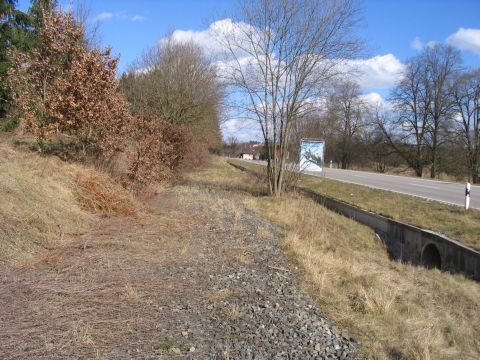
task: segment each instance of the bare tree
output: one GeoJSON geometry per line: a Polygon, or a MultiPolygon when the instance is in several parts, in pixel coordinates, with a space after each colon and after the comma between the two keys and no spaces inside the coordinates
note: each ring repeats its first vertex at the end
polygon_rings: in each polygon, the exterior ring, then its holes
{"type": "Polygon", "coordinates": [[[431,98],[430,84],[427,80],[427,69],[423,60],[421,57],[414,57],[407,62],[406,70],[402,79],[394,88],[391,93],[390,100],[393,104],[394,108],[394,113],[390,116],[377,110],[376,117],[377,123],[386,136],[390,144],[395,150],[415,172],[418,177],[422,176],[424,168],[429,162],[427,143],[428,137],[428,123],[430,114],[431,98]]]}
{"type": "Polygon", "coordinates": [[[429,83],[425,90],[431,93],[427,95],[430,101],[429,108],[429,139],[428,143],[430,148],[431,160],[431,165],[430,174],[431,178],[435,178],[438,166],[438,149],[447,138],[442,130],[448,127],[448,122],[451,118],[452,112],[452,103],[449,91],[454,77],[459,71],[461,64],[460,52],[449,46],[438,44],[432,47],[427,47],[420,59],[425,62],[427,79],[423,80],[429,83]]]}
{"type": "Polygon", "coordinates": [[[478,183],[480,179],[479,177],[480,133],[480,69],[466,73],[458,77],[451,89],[451,92],[454,105],[454,110],[456,114],[456,129],[466,149],[466,155],[471,178],[473,183],[478,183]]]}
{"type": "Polygon", "coordinates": [[[239,18],[235,16],[230,28],[221,30],[220,41],[227,51],[228,56],[223,63],[229,83],[240,92],[237,110],[243,113],[245,117],[258,121],[262,131],[268,155],[268,179],[270,194],[280,195],[284,187],[284,173],[291,130],[293,124],[316,109],[316,99],[325,94],[322,91],[327,81],[339,72],[339,63],[356,54],[359,49],[359,43],[351,33],[358,22],[357,11],[352,0],[246,0],[241,2],[239,18]]]}
{"type": "Polygon", "coordinates": [[[75,0],[73,7],[73,15],[75,19],[79,24],[83,26],[84,30],[84,40],[88,48],[92,49],[100,47],[101,43],[101,39],[99,30],[100,26],[100,22],[91,19],[92,14],[92,10],[90,4],[85,1],[87,0],[75,0]]]}
{"type": "Polygon", "coordinates": [[[439,148],[447,140],[452,114],[452,104],[449,89],[454,77],[458,72],[461,62],[459,52],[448,46],[440,45],[426,48],[420,55],[410,59],[407,63],[407,68],[402,80],[392,90],[390,99],[393,103],[396,113],[391,123],[391,131],[387,130],[385,124],[381,125],[391,144],[398,153],[416,173],[421,178],[425,166],[431,165],[430,174],[433,179],[438,172],[439,148]]]}
{"type": "Polygon", "coordinates": [[[328,98],[327,103],[328,115],[332,120],[335,125],[336,139],[336,151],[341,164],[341,169],[346,169],[350,167],[353,155],[355,139],[359,137],[360,132],[365,125],[367,116],[369,111],[367,103],[362,99],[359,85],[353,81],[349,80],[342,80],[333,85],[333,90],[328,98]]]}
{"type": "Polygon", "coordinates": [[[123,75],[121,81],[121,86],[131,104],[134,113],[140,114],[146,111],[181,127],[192,135],[207,148],[220,146],[221,141],[219,123],[222,110],[221,105],[224,94],[223,86],[218,80],[215,67],[210,63],[200,47],[192,42],[177,42],[170,35],[154,47],[148,50],[131,68],[128,73],[123,75]]]}

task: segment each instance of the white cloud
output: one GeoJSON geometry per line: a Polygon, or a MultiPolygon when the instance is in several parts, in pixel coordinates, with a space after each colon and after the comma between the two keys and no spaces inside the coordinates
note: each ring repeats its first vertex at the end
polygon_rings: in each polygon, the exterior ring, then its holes
{"type": "MultiPolygon", "coordinates": [[[[346,70],[351,69],[362,90],[377,89],[386,89],[391,87],[402,77],[405,66],[399,59],[392,54],[384,54],[365,59],[349,60],[345,61],[346,70]]],[[[198,44],[205,52],[209,56],[215,61],[219,69],[219,73],[227,73],[229,66],[229,61],[223,57],[225,50],[217,39],[219,35],[228,32],[234,32],[238,39],[242,37],[242,30],[249,25],[242,23],[235,23],[230,19],[224,19],[212,23],[207,29],[199,31],[185,30],[175,30],[171,35],[174,40],[179,42],[192,41],[198,44]]],[[[240,141],[244,141],[262,138],[261,131],[257,122],[252,120],[247,120],[235,117],[227,121],[222,124],[222,132],[225,139],[232,136],[237,137],[240,141]]],[[[369,93],[365,95],[366,100],[373,105],[377,105],[377,103],[385,104],[385,102],[378,93],[369,93]]],[[[242,66],[248,66],[252,58],[241,54],[237,54],[240,60],[242,66]]],[[[160,39],[160,42],[165,41],[165,39],[160,39]]]]}
{"type": "Polygon", "coordinates": [[[133,22],[136,22],[145,20],[145,17],[141,15],[137,14],[132,16],[127,14],[126,12],[114,13],[116,14],[109,12],[102,12],[95,17],[94,16],[93,21],[102,21],[114,19],[118,19],[129,20],[133,22]]]}
{"type": "Polygon", "coordinates": [[[250,119],[243,119],[233,118],[224,122],[221,126],[221,128],[224,139],[227,139],[231,137],[234,137],[243,142],[253,140],[262,140],[263,138],[259,124],[257,121],[250,119]]]}
{"type": "MultiPolygon", "coordinates": [[[[404,70],[404,64],[392,54],[386,54],[377,56],[367,59],[354,60],[345,62],[347,66],[353,68],[360,73],[358,80],[362,88],[387,88],[393,86],[400,78],[404,70]]],[[[188,41],[192,41],[198,44],[213,59],[220,59],[225,50],[217,39],[220,34],[234,31],[237,37],[241,37],[242,28],[249,25],[242,23],[235,23],[230,19],[224,19],[212,23],[207,29],[201,31],[181,30],[175,30],[172,34],[173,39],[180,42],[188,41]]],[[[247,63],[249,58],[240,56],[242,63],[247,63]]],[[[223,68],[229,67],[225,64],[217,63],[223,68]]]]}
{"type": "Polygon", "coordinates": [[[473,52],[480,55],[480,29],[474,29],[470,28],[468,29],[461,27],[457,32],[451,35],[446,39],[446,43],[455,47],[461,50],[465,50],[473,52]]]}
{"type": "MultiPolygon", "coordinates": [[[[243,26],[248,26],[247,24],[241,23],[234,23],[230,18],[214,21],[207,29],[201,31],[181,30],[175,30],[172,34],[172,38],[176,41],[181,42],[192,41],[197,44],[210,56],[214,58],[219,58],[223,55],[225,51],[219,39],[224,34],[234,32],[237,37],[239,36],[243,26]]],[[[165,40],[163,38],[159,41],[165,40]]]]}
{"type": "Polygon", "coordinates": [[[379,105],[383,104],[384,101],[382,97],[379,93],[375,92],[369,92],[371,93],[366,93],[362,95],[361,96],[362,99],[367,103],[373,106],[379,105]]]}
{"type": "Polygon", "coordinates": [[[137,15],[139,14],[133,16],[129,19],[133,22],[141,21],[145,20],[145,17],[141,15],[137,15]]]}
{"type": "Polygon", "coordinates": [[[424,45],[420,38],[418,36],[414,38],[410,44],[411,47],[416,50],[419,51],[423,49],[424,45]]]}
{"type": "Polygon", "coordinates": [[[371,93],[366,93],[362,95],[361,96],[364,101],[369,105],[370,105],[372,109],[387,110],[392,110],[393,108],[393,104],[389,101],[388,100],[383,98],[379,93],[375,92],[369,92],[371,93]]]}
{"type": "Polygon", "coordinates": [[[110,12],[103,12],[94,17],[94,21],[101,21],[108,20],[113,18],[113,14],[110,12]]]}
{"type": "Polygon", "coordinates": [[[424,43],[418,36],[414,38],[410,44],[410,46],[414,49],[418,51],[420,51],[426,47],[431,48],[438,44],[438,42],[433,40],[429,41],[426,43],[424,43]]]}
{"type": "Polygon", "coordinates": [[[387,54],[385,55],[380,55],[369,58],[349,61],[347,64],[360,73],[359,74],[356,80],[357,80],[361,88],[366,89],[376,88],[380,89],[393,87],[396,82],[400,80],[404,72],[405,66],[401,61],[392,54],[387,54]]]}

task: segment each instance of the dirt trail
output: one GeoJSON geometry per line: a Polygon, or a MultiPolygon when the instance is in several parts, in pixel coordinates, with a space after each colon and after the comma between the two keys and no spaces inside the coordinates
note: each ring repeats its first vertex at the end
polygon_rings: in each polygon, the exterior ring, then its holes
{"type": "Polygon", "coordinates": [[[33,266],[22,269],[4,269],[0,281],[0,352],[3,359],[47,358],[148,359],[168,358],[203,359],[260,359],[359,358],[354,340],[345,338],[322,317],[310,299],[296,290],[296,283],[280,247],[274,227],[239,207],[231,193],[190,186],[177,186],[152,199],[153,213],[139,219],[106,219],[91,233],[82,237],[33,266]]]}

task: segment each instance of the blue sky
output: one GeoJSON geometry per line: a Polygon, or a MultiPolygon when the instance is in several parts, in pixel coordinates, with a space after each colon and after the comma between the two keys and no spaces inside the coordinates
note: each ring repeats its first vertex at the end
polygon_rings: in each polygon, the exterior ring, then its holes
{"type": "MultiPolygon", "coordinates": [[[[363,26],[357,30],[367,45],[357,65],[366,72],[360,82],[365,93],[373,99],[388,96],[389,89],[397,78],[405,60],[417,53],[420,48],[431,42],[447,42],[462,50],[462,56],[467,67],[480,67],[480,0],[365,0],[358,2],[363,10],[363,26]]],[[[226,14],[233,9],[236,0],[96,0],[83,0],[91,8],[91,20],[97,19],[100,24],[100,39],[103,46],[112,45],[113,52],[121,55],[119,71],[124,71],[133,60],[144,50],[153,45],[169,32],[176,30],[178,37],[197,40],[208,49],[209,42],[207,29],[212,22],[226,18],[226,14]]],[[[253,136],[254,131],[249,132],[232,123],[230,128],[223,128],[226,135],[240,132],[240,139],[247,139],[253,136]]],[[[19,7],[25,10],[29,5],[29,0],[19,0],[19,7]]],[[[62,7],[67,7],[76,0],[61,0],[62,7]]]]}

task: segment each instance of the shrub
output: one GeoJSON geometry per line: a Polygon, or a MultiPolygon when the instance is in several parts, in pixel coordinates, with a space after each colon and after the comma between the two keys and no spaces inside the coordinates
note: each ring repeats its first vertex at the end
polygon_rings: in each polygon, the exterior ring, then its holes
{"type": "Polygon", "coordinates": [[[176,126],[154,116],[139,116],[134,119],[133,135],[133,141],[128,152],[128,168],[126,176],[124,178],[124,184],[130,187],[141,187],[154,181],[160,181],[165,180],[171,177],[175,168],[179,165],[185,154],[187,149],[187,141],[182,131],[176,126]]]}
{"type": "Polygon", "coordinates": [[[9,74],[9,82],[13,95],[13,101],[20,124],[21,132],[32,134],[39,140],[47,140],[60,134],[65,136],[69,143],[79,146],[85,156],[88,151],[98,157],[109,158],[122,147],[125,133],[129,118],[128,104],[117,91],[116,69],[119,58],[110,56],[110,48],[103,51],[98,49],[88,50],[84,40],[84,30],[69,13],[53,12],[44,15],[38,45],[29,55],[14,51],[10,53],[12,64],[9,74]]]}

